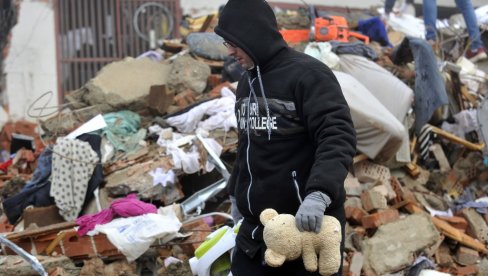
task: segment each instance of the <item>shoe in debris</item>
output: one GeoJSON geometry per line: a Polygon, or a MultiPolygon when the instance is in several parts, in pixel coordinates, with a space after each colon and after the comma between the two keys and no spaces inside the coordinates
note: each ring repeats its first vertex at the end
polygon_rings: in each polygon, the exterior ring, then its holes
{"type": "Polygon", "coordinates": [[[485,51],[482,47],[481,47],[477,49],[473,51],[474,50],[468,50],[465,55],[470,61],[474,63],[487,58],[488,57],[485,51]]]}

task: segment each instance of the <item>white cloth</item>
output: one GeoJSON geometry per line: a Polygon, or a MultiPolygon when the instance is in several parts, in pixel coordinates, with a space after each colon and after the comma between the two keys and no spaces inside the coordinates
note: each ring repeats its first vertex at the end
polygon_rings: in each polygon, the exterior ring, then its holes
{"type": "Polygon", "coordinates": [[[207,131],[222,128],[226,131],[232,128],[237,128],[237,121],[234,112],[234,108],[236,100],[235,94],[225,86],[221,91],[221,98],[202,103],[185,113],[175,116],[167,118],[167,122],[172,126],[177,128],[181,133],[191,133],[195,132],[196,128],[199,127],[207,131]],[[210,117],[201,122],[202,118],[206,115],[210,117]]]}
{"type": "Polygon", "coordinates": [[[55,203],[59,210],[60,215],[68,221],[72,221],[76,219],[82,207],[84,202],[89,181],[92,175],[99,158],[88,142],[63,138],[58,138],[56,144],[53,148],[52,167],[52,179],[50,191],[50,195],[55,198],[55,203]]]}
{"type": "Polygon", "coordinates": [[[160,184],[164,187],[165,187],[169,184],[174,184],[176,179],[176,176],[173,170],[169,170],[165,173],[162,168],[157,168],[152,171],[148,173],[153,177],[153,184],[154,186],[160,184]]]}
{"type": "Polygon", "coordinates": [[[329,68],[334,69],[339,69],[339,65],[340,59],[333,51],[332,53],[332,47],[330,43],[328,42],[312,42],[308,44],[307,45],[304,52],[304,53],[313,57],[321,61],[326,64],[329,68]]]}

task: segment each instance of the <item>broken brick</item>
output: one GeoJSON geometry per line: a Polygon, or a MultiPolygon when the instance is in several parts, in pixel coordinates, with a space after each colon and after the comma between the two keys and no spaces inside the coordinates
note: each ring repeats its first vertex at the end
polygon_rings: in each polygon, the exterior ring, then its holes
{"type": "Polygon", "coordinates": [[[385,224],[395,221],[399,219],[399,214],[398,210],[394,209],[387,209],[385,210],[381,210],[376,213],[369,215],[363,217],[361,223],[362,221],[362,226],[366,228],[367,229],[373,229],[385,224]]]}
{"type": "Polygon", "coordinates": [[[357,224],[361,224],[362,218],[368,214],[367,212],[360,208],[350,206],[346,206],[345,209],[346,214],[346,218],[350,223],[357,224]]]}
{"type": "Polygon", "coordinates": [[[374,190],[367,190],[369,191],[364,191],[361,195],[361,199],[364,210],[368,212],[375,210],[382,209],[386,209],[387,207],[387,203],[386,199],[383,195],[378,192],[374,190]]]}
{"type": "Polygon", "coordinates": [[[456,260],[459,264],[464,265],[471,265],[476,264],[479,259],[479,255],[478,251],[469,248],[464,246],[460,246],[457,251],[456,254],[456,260]]]}

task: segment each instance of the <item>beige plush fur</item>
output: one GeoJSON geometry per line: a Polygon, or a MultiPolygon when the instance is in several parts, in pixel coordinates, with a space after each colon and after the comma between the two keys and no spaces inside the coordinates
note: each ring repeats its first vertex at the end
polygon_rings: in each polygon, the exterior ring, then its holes
{"type": "Polygon", "coordinates": [[[285,261],[298,259],[302,254],[305,267],[307,271],[316,272],[318,267],[320,275],[331,275],[335,273],[339,270],[341,258],[340,254],[341,230],[340,223],[336,218],[329,216],[324,216],[322,226],[319,233],[311,232],[300,232],[296,226],[294,216],[287,214],[278,214],[274,209],[266,209],[260,215],[260,220],[264,227],[263,237],[267,247],[265,254],[265,260],[268,265],[274,267],[280,267],[285,261]]]}

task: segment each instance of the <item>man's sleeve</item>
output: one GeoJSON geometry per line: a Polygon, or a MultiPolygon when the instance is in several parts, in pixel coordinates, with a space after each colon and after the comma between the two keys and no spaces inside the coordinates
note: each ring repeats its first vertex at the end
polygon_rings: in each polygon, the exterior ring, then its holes
{"type": "Polygon", "coordinates": [[[342,204],[345,199],[344,188],[343,184],[356,151],[356,136],[349,109],[339,84],[331,70],[325,67],[310,71],[302,75],[296,89],[297,109],[301,114],[310,138],[315,148],[315,160],[305,187],[306,195],[318,190],[328,195],[332,202],[332,207],[342,204]]]}

